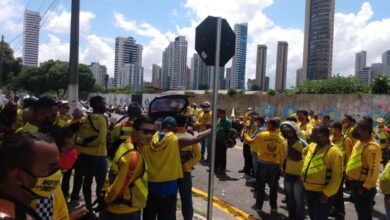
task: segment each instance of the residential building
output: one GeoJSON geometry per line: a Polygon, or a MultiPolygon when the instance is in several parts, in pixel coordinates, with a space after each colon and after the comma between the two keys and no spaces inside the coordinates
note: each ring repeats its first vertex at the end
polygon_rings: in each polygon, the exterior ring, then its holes
{"type": "Polygon", "coordinates": [[[106,66],[102,65],[98,64],[100,63],[93,62],[89,67],[96,81],[95,80],[95,84],[100,85],[104,87],[105,87],[107,82],[106,81],[107,70],[106,66]]]}
{"type": "Polygon", "coordinates": [[[279,41],[278,44],[276,66],[276,71],[275,86],[275,90],[285,90],[286,88],[287,71],[288,55],[288,43],[284,41],[279,41]]]}
{"type": "Polygon", "coordinates": [[[252,91],[254,87],[254,86],[258,86],[257,81],[256,79],[248,79],[247,84],[247,89],[248,91],[252,91]]]}
{"type": "Polygon", "coordinates": [[[239,89],[245,89],[245,82],[246,60],[246,54],[247,40],[248,24],[246,23],[241,23],[243,24],[238,24],[234,25],[234,31],[236,35],[235,48],[235,54],[233,57],[232,65],[232,69],[230,81],[230,88],[239,89]]]}
{"type": "Polygon", "coordinates": [[[298,86],[304,82],[303,69],[301,68],[297,70],[296,73],[296,86],[298,86]]]}
{"type": "Polygon", "coordinates": [[[383,64],[381,63],[373,63],[372,65],[371,63],[370,74],[370,83],[373,82],[374,78],[378,75],[383,75],[384,71],[383,68],[383,64]]]}
{"type": "Polygon", "coordinates": [[[355,64],[355,74],[356,74],[365,67],[366,67],[366,62],[367,52],[363,50],[364,51],[362,51],[358,53],[356,53],[355,64]]]}
{"type": "Polygon", "coordinates": [[[271,77],[267,76],[265,78],[265,86],[263,90],[261,91],[268,91],[269,89],[270,82],[270,78],[271,77]]]}
{"type": "MultiPolygon", "coordinates": [[[[256,80],[255,84],[259,86],[261,90],[264,90],[265,86],[264,84],[265,84],[266,67],[267,57],[267,46],[265,45],[257,45],[257,50],[256,69],[256,76],[255,80],[256,80]]],[[[248,90],[252,88],[250,87],[248,87],[248,90]]]]}
{"type": "Polygon", "coordinates": [[[161,67],[155,64],[153,64],[152,67],[152,83],[153,87],[157,88],[161,88],[161,74],[162,70],[161,67]]]}
{"type": "Polygon", "coordinates": [[[23,35],[23,48],[22,53],[23,65],[33,67],[37,67],[38,65],[39,44],[40,28],[41,17],[39,13],[34,11],[27,10],[24,12],[23,35]]]}
{"type": "Polygon", "coordinates": [[[130,86],[133,90],[134,91],[138,92],[142,91],[143,85],[143,75],[144,71],[143,67],[137,64],[132,64],[128,63],[123,65],[120,76],[123,77],[120,79],[121,85],[120,83],[119,87],[125,87],[130,86]]]}
{"type": "Polygon", "coordinates": [[[306,0],[305,30],[304,37],[303,67],[303,74],[304,80],[312,80],[325,79],[331,77],[332,73],[333,42],[334,28],[335,0],[306,0]]]}
{"type": "Polygon", "coordinates": [[[357,73],[356,76],[362,79],[365,83],[370,84],[370,67],[365,67],[357,73]]]}
{"type": "Polygon", "coordinates": [[[120,87],[120,85],[125,84],[126,84],[126,82],[122,82],[119,80],[124,79],[123,73],[120,71],[122,70],[124,65],[127,64],[134,64],[140,67],[142,67],[142,55],[143,49],[142,45],[136,43],[135,39],[131,37],[126,38],[122,37],[117,37],[115,43],[115,56],[114,79],[114,83],[115,87],[120,87]]]}
{"type": "Polygon", "coordinates": [[[232,72],[232,68],[226,68],[226,72],[225,83],[225,89],[227,89],[232,88],[231,77],[232,72]]]}
{"type": "Polygon", "coordinates": [[[164,50],[163,54],[162,73],[162,89],[167,90],[172,90],[185,89],[185,81],[187,65],[187,51],[188,43],[184,36],[179,36],[175,38],[175,41],[171,42],[168,47],[164,50]]]}
{"type": "Polygon", "coordinates": [[[390,74],[390,50],[389,50],[385,52],[384,52],[382,56],[382,58],[383,70],[384,74],[389,76],[390,74]]]}
{"type": "Polygon", "coordinates": [[[114,78],[110,77],[109,79],[108,77],[107,88],[107,89],[111,89],[115,88],[114,85],[114,78]]]}

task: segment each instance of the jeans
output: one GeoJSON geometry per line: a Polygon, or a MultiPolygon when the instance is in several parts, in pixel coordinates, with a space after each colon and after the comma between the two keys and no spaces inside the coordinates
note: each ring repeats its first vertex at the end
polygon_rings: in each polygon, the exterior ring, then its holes
{"type": "Polygon", "coordinates": [[[182,213],[184,220],[192,220],[193,216],[193,212],[192,193],[192,179],[191,172],[183,172],[183,179],[180,179],[178,183],[179,185],[179,191],[181,200],[182,212],[182,213]]]}
{"type": "Polygon", "coordinates": [[[306,191],[309,214],[311,220],[328,220],[334,201],[334,197],[329,197],[328,200],[327,204],[321,204],[319,201],[319,197],[320,199],[321,192],[307,191],[306,191]]]}
{"type": "Polygon", "coordinates": [[[101,191],[105,181],[107,173],[107,164],[106,157],[101,157],[93,156],[82,154],[78,157],[80,158],[83,174],[84,181],[83,182],[83,192],[86,208],[90,210],[92,209],[92,196],[91,189],[93,181],[93,178],[95,178],[96,184],[96,196],[98,197],[98,201],[103,202],[100,197],[101,195],[101,191]]]}
{"type": "Polygon", "coordinates": [[[243,148],[244,166],[243,170],[246,175],[253,175],[253,165],[251,152],[250,147],[250,145],[244,143],[243,148]]]}
{"type": "Polygon", "coordinates": [[[277,207],[277,192],[279,175],[279,165],[269,164],[258,161],[257,165],[256,182],[257,188],[256,207],[261,210],[264,202],[265,196],[265,184],[267,183],[270,189],[270,197],[269,201],[270,203],[271,209],[276,209],[277,207]]]}
{"type": "Polygon", "coordinates": [[[345,208],[343,194],[343,185],[344,179],[343,179],[339,188],[339,190],[336,194],[335,197],[335,201],[333,207],[333,211],[336,220],[343,220],[345,216],[345,208]]]}
{"type": "Polygon", "coordinates": [[[386,211],[387,220],[390,220],[390,195],[385,195],[384,198],[385,209],[386,211]]]}
{"type": "Polygon", "coordinates": [[[359,220],[368,220],[372,219],[373,206],[374,202],[374,198],[376,193],[376,189],[375,187],[369,190],[364,190],[363,194],[358,192],[362,189],[363,182],[361,181],[351,181],[352,193],[351,191],[352,200],[353,200],[358,217],[359,220]]]}
{"type": "Polygon", "coordinates": [[[210,160],[211,150],[211,146],[210,141],[211,143],[211,138],[207,138],[201,142],[201,156],[203,159],[206,152],[207,149],[207,156],[206,160],[210,160]]]}
{"type": "Polygon", "coordinates": [[[284,185],[287,198],[288,196],[287,204],[289,215],[289,219],[294,220],[303,220],[305,217],[305,210],[304,195],[305,193],[303,185],[300,176],[287,174],[286,175],[284,179],[284,185]]]}
{"type": "Polygon", "coordinates": [[[103,215],[102,219],[105,220],[141,220],[141,211],[131,212],[133,213],[121,214],[117,214],[111,213],[107,211],[105,211],[104,213],[103,211],[103,215]]]}
{"type": "Polygon", "coordinates": [[[217,173],[222,173],[226,172],[226,167],[227,153],[227,149],[224,144],[224,143],[217,140],[216,143],[216,147],[215,164],[215,168],[217,173]]]}
{"type": "Polygon", "coordinates": [[[72,169],[70,169],[63,174],[62,182],[61,184],[61,188],[63,192],[66,197],[69,195],[69,184],[72,173],[72,170],[76,171],[73,179],[73,187],[71,195],[71,201],[74,200],[78,200],[81,198],[79,197],[83,181],[80,159],[77,159],[72,169]]]}
{"type": "Polygon", "coordinates": [[[176,199],[177,199],[176,195],[164,197],[149,194],[148,197],[146,206],[143,212],[143,219],[146,220],[176,220],[176,199]]]}

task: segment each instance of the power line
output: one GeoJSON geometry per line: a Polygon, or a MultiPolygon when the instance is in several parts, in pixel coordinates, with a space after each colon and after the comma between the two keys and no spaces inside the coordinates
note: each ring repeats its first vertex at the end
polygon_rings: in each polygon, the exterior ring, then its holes
{"type": "Polygon", "coordinates": [[[40,25],[40,29],[41,28],[44,26],[48,19],[49,15],[48,16],[48,11],[53,8],[55,8],[59,1],[60,0],[54,0],[50,6],[48,8],[45,13],[42,17],[42,21],[40,25]]]}
{"type": "Polygon", "coordinates": [[[43,0],[38,10],[41,14],[41,10],[43,6],[46,2],[46,0],[43,0]]]}
{"type": "Polygon", "coordinates": [[[27,10],[31,2],[31,0],[29,0],[25,7],[25,10],[27,10]]]}

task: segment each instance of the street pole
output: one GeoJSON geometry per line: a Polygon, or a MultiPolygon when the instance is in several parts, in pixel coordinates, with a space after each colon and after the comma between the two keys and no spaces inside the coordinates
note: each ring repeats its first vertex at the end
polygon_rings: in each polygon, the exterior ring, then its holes
{"type": "Polygon", "coordinates": [[[68,99],[71,112],[77,107],[78,99],[78,92],[79,88],[78,84],[79,66],[79,24],[80,4],[80,0],[72,0],[71,17],[71,25],[70,42],[70,46],[69,69],[69,74],[68,95],[68,99]]]}
{"type": "Polygon", "coordinates": [[[212,129],[213,127],[212,133],[211,156],[209,173],[208,196],[207,219],[212,220],[213,204],[214,179],[215,162],[216,142],[216,134],[217,116],[217,112],[218,90],[218,80],[217,74],[219,73],[220,55],[221,33],[221,25],[222,21],[221,17],[218,17],[217,24],[216,48],[215,59],[215,65],[213,77],[213,100],[212,105],[213,103],[212,116],[212,129]]]}
{"type": "Polygon", "coordinates": [[[4,43],[4,37],[2,34],[1,38],[0,53],[0,87],[2,84],[3,68],[3,59],[4,43]]]}

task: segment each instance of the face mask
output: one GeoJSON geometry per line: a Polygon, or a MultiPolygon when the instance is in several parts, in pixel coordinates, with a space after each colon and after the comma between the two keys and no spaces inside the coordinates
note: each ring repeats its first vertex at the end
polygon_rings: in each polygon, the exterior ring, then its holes
{"type": "MultiPolygon", "coordinates": [[[[46,177],[36,177],[35,176],[36,180],[35,186],[27,190],[36,195],[42,198],[48,198],[53,192],[60,183],[61,178],[62,174],[60,170],[57,170],[57,171],[50,175],[46,177]]],[[[27,173],[31,176],[33,176],[28,171],[27,173]]]]}
{"type": "Polygon", "coordinates": [[[59,166],[61,170],[67,170],[72,168],[76,160],[78,155],[76,150],[74,149],[73,149],[70,151],[65,153],[61,153],[60,158],[59,166]]]}

